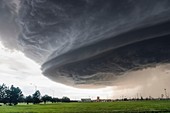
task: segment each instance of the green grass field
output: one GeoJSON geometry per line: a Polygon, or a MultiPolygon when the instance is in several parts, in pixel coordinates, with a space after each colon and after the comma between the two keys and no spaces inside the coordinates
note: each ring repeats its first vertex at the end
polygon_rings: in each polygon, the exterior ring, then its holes
{"type": "Polygon", "coordinates": [[[0,106],[0,113],[104,113],[123,112],[163,112],[170,112],[170,101],[166,100],[161,100],[163,101],[128,101],[116,102],[112,102],[88,103],[61,103],[49,104],[43,105],[45,104],[35,105],[25,105],[21,104],[16,106],[0,106]]]}

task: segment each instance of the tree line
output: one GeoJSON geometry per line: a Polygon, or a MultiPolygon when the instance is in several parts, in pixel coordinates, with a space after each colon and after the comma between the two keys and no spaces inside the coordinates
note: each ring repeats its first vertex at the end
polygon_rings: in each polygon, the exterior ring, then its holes
{"type": "Polygon", "coordinates": [[[39,90],[36,90],[33,94],[28,96],[24,96],[20,88],[18,87],[14,87],[16,86],[12,85],[9,87],[8,88],[5,84],[1,84],[3,85],[0,85],[0,103],[2,103],[6,105],[17,105],[19,103],[25,103],[30,104],[28,103],[38,104],[42,102],[44,102],[45,105],[47,103],[45,102],[50,102],[54,103],[59,102],[70,102],[70,99],[68,97],[64,97],[60,99],[58,98],[52,97],[48,95],[41,96],[41,94],[39,90]]]}

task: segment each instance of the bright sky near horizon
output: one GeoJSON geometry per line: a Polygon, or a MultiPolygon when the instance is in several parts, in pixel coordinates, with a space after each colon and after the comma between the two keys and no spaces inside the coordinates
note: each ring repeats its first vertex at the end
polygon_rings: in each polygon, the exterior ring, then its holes
{"type": "Polygon", "coordinates": [[[72,99],[91,98],[95,98],[98,96],[100,96],[102,98],[113,98],[113,91],[112,87],[109,87],[97,89],[80,89],[67,86],[54,82],[50,80],[41,74],[40,66],[36,63],[30,59],[25,56],[22,52],[14,50],[15,51],[12,51],[7,48],[5,48],[0,42],[0,84],[4,83],[8,86],[12,85],[20,87],[24,94],[25,96],[30,95],[34,93],[35,89],[41,90],[40,91],[42,95],[46,94],[57,97],[61,98],[63,96],[67,96],[71,98],[72,99]]]}

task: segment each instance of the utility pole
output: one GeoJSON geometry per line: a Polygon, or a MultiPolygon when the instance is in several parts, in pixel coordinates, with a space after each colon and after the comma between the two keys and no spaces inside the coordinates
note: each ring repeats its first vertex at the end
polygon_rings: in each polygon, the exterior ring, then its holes
{"type": "Polygon", "coordinates": [[[34,86],[35,93],[37,90],[37,86],[35,84],[31,83],[30,84],[30,85],[34,86]]]}
{"type": "Polygon", "coordinates": [[[166,88],[164,89],[165,93],[165,97],[167,98],[167,95],[166,88]]]}
{"type": "Polygon", "coordinates": [[[54,95],[55,91],[52,89],[49,89],[53,92],[52,93],[54,99],[54,95]]]}

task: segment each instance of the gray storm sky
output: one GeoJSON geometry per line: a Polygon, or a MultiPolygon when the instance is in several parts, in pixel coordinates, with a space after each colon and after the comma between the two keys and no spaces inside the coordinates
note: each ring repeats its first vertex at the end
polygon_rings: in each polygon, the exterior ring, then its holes
{"type": "MultiPolygon", "coordinates": [[[[8,85],[14,84],[15,86],[19,86],[22,90],[25,95],[28,95],[33,93],[35,89],[35,86],[41,91],[42,95],[45,94],[53,95],[57,97],[68,96],[73,99],[79,99],[82,97],[91,97],[96,98],[98,95],[102,98],[120,98],[123,96],[130,97],[134,97],[139,94],[145,97],[151,96],[156,97],[160,97],[161,94],[164,93],[164,89],[166,88],[169,94],[170,88],[169,89],[170,83],[170,76],[170,64],[158,65],[155,67],[145,69],[135,72],[128,72],[121,76],[116,76],[112,84],[115,86],[109,86],[104,88],[96,89],[80,89],[74,88],[57,83],[52,81],[45,77],[41,74],[40,65],[39,65],[25,56],[23,53],[15,50],[18,48],[17,44],[19,32],[16,21],[17,13],[16,9],[19,9],[19,5],[18,0],[13,0],[12,2],[16,3],[18,7],[14,8],[9,6],[12,6],[11,1],[3,0],[2,3],[5,3],[6,7],[2,6],[5,4],[0,4],[2,9],[0,22],[1,26],[0,31],[0,39],[5,45],[5,47],[0,42],[0,84],[4,83],[8,85]],[[6,47],[10,48],[9,49],[5,48],[6,47]],[[10,49],[15,49],[11,51],[10,49]],[[5,17],[8,16],[8,18],[5,17]]],[[[166,2],[161,2],[163,3],[157,5],[158,8],[152,10],[153,15],[158,13],[163,14],[159,12],[165,10],[160,10],[163,6],[165,5],[165,9],[169,9],[168,4],[165,4],[166,2]],[[160,5],[160,9],[159,6],[160,5]]],[[[69,34],[70,32],[66,35],[73,36],[78,34],[81,32],[75,30],[69,34]]],[[[31,46],[28,44],[23,44],[23,48],[25,48],[25,52],[31,46]]],[[[55,45],[54,43],[54,48],[51,49],[51,45],[47,46],[51,50],[56,49],[55,45]]],[[[92,27],[87,27],[91,34],[92,30],[88,28],[94,28],[92,27]]],[[[37,49],[42,51],[42,47],[37,49]]],[[[31,56],[29,52],[24,54],[26,54],[31,56]]],[[[34,52],[30,49],[34,54],[36,51],[37,47],[34,52]]],[[[116,24],[107,24],[112,26],[116,24]]],[[[33,49],[36,46],[32,45],[33,49]]],[[[38,51],[38,53],[43,53],[40,51],[38,51]]],[[[38,60],[41,58],[37,56],[38,60]]],[[[46,41],[43,45],[47,44],[46,41]]],[[[27,18],[27,15],[23,16],[27,18]]],[[[52,42],[56,42],[53,39],[52,42]]],[[[44,54],[40,55],[44,57],[44,54]]],[[[147,11],[144,11],[144,15],[145,13],[147,11]]],[[[35,19],[35,24],[37,21],[35,19]]],[[[129,18],[128,20],[127,22],[129,22],[129,18]]],[[[41,45],[37,46],[40,47],[41,45]]],[[[44,15],[42,11],[43,16],[44,15]]],[[[137,10],[132,10],[135,11],[137,10]]],[[[124,17],[123,20],[124,22],[124,17]]],[[[165,19],[167,18],[162,18],[165,19]]],[[[30,25],[32,24],[27,24],[30,25]]],[[[85,35],[86,36],[87,32],[85,35]]]]}
{"type": "Polygon", "coordinates": [[[170,84],[169,79],[170,81],[170,65],[166,64],[166,65],[159,66],[152,68],[145,69],[140,71],[127,73],[125,75],[117,77],[118,78],[114,81],[112,82],[116,85],[103,88],[95,89],[80,89],[67,86],[54,82],[45,77],[41,74],[40,66],[36,63],[25,56],[22,52],[16,51],[12,51],[6,48],[0,42],[0,84],[4,83],[7,85],[12,85],[19,86],[22,90],[25,95],[29,95],[34,93],[36,87],[41,91],[42,95],[46,94],[57,97],[61,98],[63,96],[67,96],[73,99],[90,98],[88,97],[95,99],[98,95],[102,98],[119,98],[126,97],[130,98],[140,96],[140,95],[146,97],[151,96],[156,97],[160,97],[161,94],[165,94],[163,89],[166,88],[167,89],[167,93],[169,94],[170,88],[169,89],[170,84]]]}

